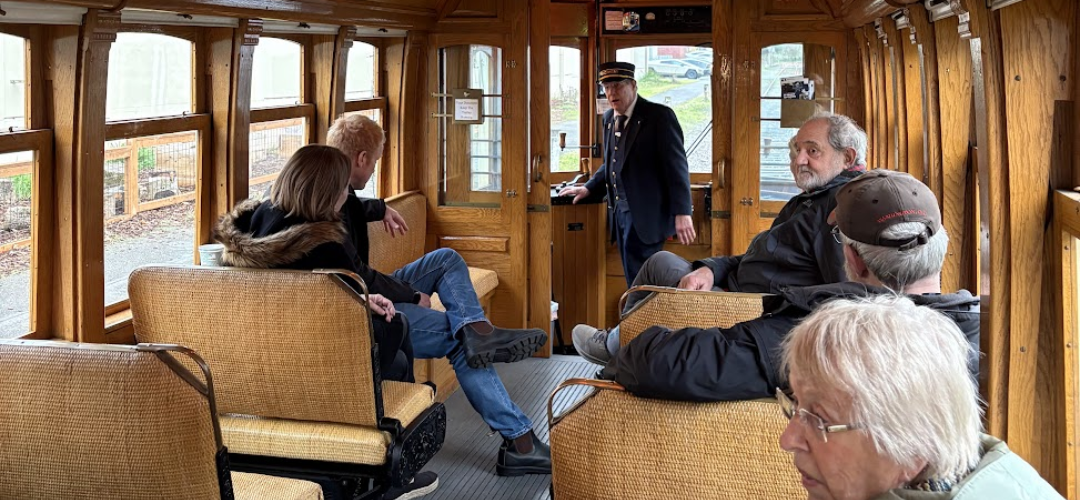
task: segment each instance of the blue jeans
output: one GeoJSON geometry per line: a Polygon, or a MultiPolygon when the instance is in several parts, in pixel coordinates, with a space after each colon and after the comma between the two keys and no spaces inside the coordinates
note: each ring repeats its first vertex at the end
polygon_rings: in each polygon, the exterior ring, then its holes
{"type": "Polygon", "coordinates": [[[463,391],[472,406],[490,427],[509,440],[526,434],[531,430],[532,422],[511,399],[494,368],[476,369],[469,366],[458,333],[464,325],[474,322],[487,321],[472,284],[465,261],[456,251],[442,247],[392,273],[392,276],[408,283],[415,289],[426,294],[438,294],[447,312],[442,312],[407,303],[394,303],[397,310],[406,316],[410,322],[412,343],[415,357],[423,359],[449,357],[463,391]]]}

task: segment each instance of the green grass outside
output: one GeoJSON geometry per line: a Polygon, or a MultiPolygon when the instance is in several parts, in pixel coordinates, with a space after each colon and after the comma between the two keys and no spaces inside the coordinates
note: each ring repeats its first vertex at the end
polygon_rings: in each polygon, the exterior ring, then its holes
{"type": "Polygon", "coordinates": [[[559,172],[576,171],[580,170],[579,161],[580,156],[572,154],[564,154],[559,156],[558,164],[555,171],[559,172]]]}
{"type": "Polygon", "coordinates": [[[638,81],[638,93],[648,99],[662,92],[685,85],[694,80],[673,81],[672,77],[661,76],[655,73],[648,73],[638,81]]]}
{"type": "Polygon", "coordinates": [[[580,116],[580,102],[577,100],[551,100],[551,121],[554,123],[560,123],[570,121],[577,121],[580,116]]]}
{"type": "Polygon", "coordinates": [[[673,109],[684,131],[693,128],[691,124],[696,124],[708,121],[711,117],[711,100],[709,96],[705,95],[701,95],[677,105],[673,109]]]}

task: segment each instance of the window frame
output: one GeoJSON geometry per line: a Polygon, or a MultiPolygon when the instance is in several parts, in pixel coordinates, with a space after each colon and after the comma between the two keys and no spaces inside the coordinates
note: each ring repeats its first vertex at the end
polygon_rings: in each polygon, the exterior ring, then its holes
{"type": "Polygon", "coordinates": [[[35,152],[32,167],[32,185],[30,255],[30,330],[16,338],[29,339],[46,339],[51,337],[52,295],[53,291],[52,278],[56,265],[53,255],[54,248],[51,204],[55,201],[53,176],[54,168],[53,156],[54,140],[49,116],[45,112],[37,113],[33,110],[45,110],[44,71],[46,56],[45,35],[47,27],[42,25],[24,24],[0,24],[0,33],[23,38],[26,44],[25,64],[26,68],[24,100],[25,128],[12,132],[0,130],[0,154],[30,150],[35,152]]]}
{"type": "MultiPolygon", "coordinates": [[[[363,43],[373,46],[375,50],[375,54],[373,82],[373,97],[369,98],[349,100],[344,100],[343,114],[364,111],[379,110],[379,118],[378,123],[385,133],[386,141],[379,167],[375,173],[376,195],[385,199],[385,194],[391,192],[392,180],[382,174],[387,170],[381,167],[389,164],[391,151],[392,131],[387,127],[388,101],[386,94],[387,84],[382,66],[385,56],[385,46],[384,39],[379,38],[360,37],[352,39],[352,44],[363,43]]],[[[347,79],[348,69],[347,62],[349,57],[344,57],[346,67],[345,75],[342,80],[343,87],[347,79]]],[[[352,45],[348,50],[353,50],[352,45]]]]}
{"type": "MultiPolygon", "coordinates": [[[[301,76],[300,103],[295,105],[279,106],[255,109],[250,109],[249,128],[247,141],[250,146],[250,135],[252,128],[259,124],[281,120],[303,118],[305,145],[314,144],[317,140],[315,136],[316,105],[313,101],[314,95],[314,74],[311,70],[313,58],[313,41],[311,35],[298,35],[274,33],[261,35],[260,40],[267,38],[275,38],[300,44],[301,56],[300,68],[301,76]]],[[[281,172],[265,175],[254,179],[250,177],[251,162],[249,157],[248,164],[244,167],[248,173],[248,186],[275,180],[281,172]]]]}
{"type": "MultiPolygon", "coordinates": [[[[713,40],[709,34],[702,35],[650,35],[646,37],[623,38],[619,35],[611,36],[607,44],[607,60],[612,61],[616,60],[617,50],[653,46],[707,47],[712,49],[713,40]]],[[[710,172],[690,172],[690,182],[692,187],[696,185],[704,185],[712,182],[717,162],[715,156],[710,159],[710,172]]],[[[710,89],[710,111],[714,113],[713,119],[715,123],[715,97],[710,89]]],[[[715,141],[715,125],[708,139],[710,146],[714,145],[715,141]]],[[[711,89],[715,89],[713,80],[710,75],[709,84],[711,89]]],[[[687,143],[684,137],[684,149],[687,143]]],[[[596,88],[592,88],[595,93],[596,88]]]]}
{"type": "MultiPolygon", "coordinates": [[[[105,141],[132,139],[174,133],[195,132],[197,136],[196,170],[197,174],[196,190],[192,196],[197,205],[209,203],[210,189],[203,185],[209,177],[207,169],[211,167],[211,119],[206,98],[205,75],[198,69],[205,67],[206,59],[203,40],[203,30],[195,27],[153,25],[132,23],[122,24],[117,33],[142,33],[162,35],[186,40],[192,44],[192,111],[188,113],[130,120],[105,121],[105,141]]],[[[104,327],[106,336],[125,328],[130,322],[131,316],[129,298],[110,304],[104,304],[105,323],[104,327]]],[[[203,225],[201,211],[196,207],[195,222],[195,238],[192,242],[193,264],[197,256],[197,248],[203,237],[199,230],[203,225]]],[[[104,215],[95,210],[95,217],[104,215]]],[[[102,220],[102,228],[107,222],[102,220]]]]}
{"type": "MultiPolygon", "coordinates": [[[[1065,414],[1062,423],[1066,443],[1075,443],[1080,433],[1080,360],[1077,350],[1080,346],[1080,278],[1080,250],[1075,243],[1080,242],[1080,193],[1058,189],[1053,195],[1053,229],[1051,236],[1055,241],[1057,261],[1060,271],[1059,291],[1056,322],[1063,359],[1063,379],[1061,396],[1065,406],[1065,414]]],[[[1070,445],[1065,452],[1065,470],[1075,471],[1080,462],[1080,451],[1070,445]]],[[[1068,492],[1069,498],[1080,494],[1080,486],[1076,490],[1068,492]]]]}
{"type": "MultiPolygon", "coordinates": [[[[594,119],[592,115],[591,97],[595,91],[593,87],[592,73],[589,69],[589,41],[588,37],[551,37],[550,46],[555,46],[580,49],[581,54],[580,61],[581,61],[579,89],[580,89],[579,140],[578,144],[583,145],[592,144],[591,124],[594,119]]],[[[552,170],[554,165],[547,165],[548,174],[551,184],[566,182],[570,180],[582,171],[559,172],[552,170]]],[[[580,149],[580,158],[589,159],[589,171],[594,172],[603,162],[602,156],[598,158],[593,158],[590,149],[580,149]]]]}

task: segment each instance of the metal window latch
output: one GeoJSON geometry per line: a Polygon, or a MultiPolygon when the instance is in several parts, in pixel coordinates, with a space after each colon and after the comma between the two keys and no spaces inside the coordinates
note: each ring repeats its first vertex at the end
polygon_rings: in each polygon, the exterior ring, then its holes
{"type": "Polygon", "coordinates": [[[739,203],[742,205],[747,206],[752,206],[754,202],[754,198],[745,197],[741,199],[739,203]]]}
{"type": "Polygon", "coordinates": [[[506,193],[507,198],[513,198],[517,197],[517,191],[515,190],[507,190],[506,193]]]}

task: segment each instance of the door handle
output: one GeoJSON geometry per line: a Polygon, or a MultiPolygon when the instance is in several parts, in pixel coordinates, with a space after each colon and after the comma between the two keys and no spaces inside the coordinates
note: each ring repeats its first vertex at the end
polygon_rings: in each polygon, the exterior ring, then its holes
{"type": "Polygon", "coordinates": [[[532,175],[532,183],[538,183],[542,182],[542,173],[540,169],[540,166],[542,162],[542,156],[543,155],[539,154],[534,155],[531,163],[532,175]]]}
{"type": "Polygon", "coordinates": [[[726,160],[722,158],[717,162],[718,177],[717,186],[720,189],[726,189],[726,160]]]}

